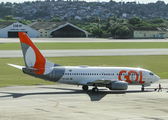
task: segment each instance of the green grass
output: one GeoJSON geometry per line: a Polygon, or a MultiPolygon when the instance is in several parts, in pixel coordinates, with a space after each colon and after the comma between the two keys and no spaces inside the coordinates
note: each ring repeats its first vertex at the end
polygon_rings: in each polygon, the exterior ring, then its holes
{"type": "MultiPolygon", "coordinates": [[[[135,43],[137,42],[131,43],[114,43],[108,42],[110,43],[35,43],[38,48],[38,49],[42,50],[46,50],[51,49],[49,50],[58,49],[129,49],[152,48],[168,48],[168,42],[148,42],[142,43],[144,42],[140,43],[139,42],[135,43]]],[[[0,44],[0,50],[21,50],[21,48],[20,43],[7,43],[3,44],[0,44]]]]}
{"type": "Polygon", "coordinates": [[[27,75],[22,72],[21,70],[7,65],[7,63],[12,63],[20,65],[23,65],[24,67],[24,63],[23,58],[0,58],[0,67],[1,65],[0,70],[0,86],[17,85],[28,85],[45,84],[56,84],[51,82],[40,80],[42,79],[38,79],[27,75]]]}
{"type": "MultiPolygon", "coordinates": [[[[161,79],[165,79],[168,78],[168,56],[164,55],[166,56],[116,56],[96,57],[63,57],[51,58],[47,58],[48,60],[56,63],[62,65],[67,66],[71,65],[72,66],[84,65],[95,66],[116,66],[114,67],[118,66],[123,67],[123,66],[128,67],[139,67],[144,68],[150,70],[161,77],[161,79]]],[[[20,70],[7,65],[6,63],[10,63],[20,65],[24,65],[24,63],[23,58],[1,58],[0,61],[0,86],[13,85],[27,85],[46,84],[57,84],[52,82],[42,80],[37,78],[32,77],[25,74],[20,70]]]]}

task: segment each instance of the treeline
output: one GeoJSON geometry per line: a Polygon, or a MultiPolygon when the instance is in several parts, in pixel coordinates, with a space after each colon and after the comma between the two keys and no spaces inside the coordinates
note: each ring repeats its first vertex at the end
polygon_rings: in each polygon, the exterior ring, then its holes
{"type": "Polygon", "coordinates": [[[134,28],[138,29],[136,28],[150,29],[154,29],[159,28],[159,29],[164,31],[164,30],[168,29],[168,21],[164,19],[158,18],[151,19],[149,20],[143,21],[140,19],[136,17],[134,17],[128,20],[129,19],[124,19],[118,18],[115,16],[111,18],[109,17],[108,19],[100,21],[101,20],[97,17],[93,19],[95,20],[90,20],[93,22],[88,22],[76,21],[72,21],[70,22],[85,30],[94,35],[92,36],[101,37],[106,37],[105,35],[115,38],[130,38],[131,34],[134,28]]]}
{"type": "Polygon", "coordinates": [[[13,15],[11,8],[8,8],[0,4],[0,18],[4,18],[4,16],[9,15],[13,15]]]}
{"type": "MultiPolygon", "coordinates": [[[[109,17],[108,19],[100,20],[100,18],[98,17],[93,17],[88,19],[80,20],[72,19],[69,21],[67,21],[89,32],[90,36],[97,37],[104,37],[123,38],[129,38],[133,29],[138,28],[148,29],[157,28],[164,31],[164,30],[168,29],[168,21],[164,19],[159,18],[149,19],[151,20],[142,21],[140,18],[134,17],[128,20],[128,19],[117,18],[115,15],[113,18],[109,17]]],[[[15,20],[15,18],[11,15],[7,15],[3,18],[5,19],[0,19],[0,21],[12,21],[19,22],[23,24],[27,25],[33,22],[47,22],[40,19],[34,21],[22,20],[15,20]]],[[[62,22],[62,20],[58,17],[51,19],[50,22],[62,22]]]]}

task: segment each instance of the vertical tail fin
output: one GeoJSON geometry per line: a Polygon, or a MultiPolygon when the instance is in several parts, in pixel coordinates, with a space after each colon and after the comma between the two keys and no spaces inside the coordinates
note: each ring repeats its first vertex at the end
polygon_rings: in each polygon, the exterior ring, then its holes
{"type": "Polygon", "coordinates": [[[18,34],[19,34],[20,41],[22,49],[22,51],[26,67],[31,68],[38,69],[38,71],[33,71],[36,73],[40,75],[47,74],[51,71],[50,68],[51,67],[53,67],[57,65],[53,63],[46,60],[45,58],[37,48],[27,35],[27,34],[23,32],[19,32],[18,34]]]}

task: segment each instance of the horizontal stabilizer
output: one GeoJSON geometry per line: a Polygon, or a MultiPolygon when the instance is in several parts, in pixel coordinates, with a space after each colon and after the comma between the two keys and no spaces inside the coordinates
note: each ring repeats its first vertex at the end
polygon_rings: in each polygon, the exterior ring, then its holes
{"type": "Polygon", "coordinates": [[[40,70],[38,69],[26,67],[22,69],[24,70],[22,71],[27,72],[36,72],[34,71],[38,72],[40,70]]]}
{"type": "Polygon", "coordinates": [[[22,70],[23,67],[24,69],[24,66],[15,65],[13,64],[7,63],[8,65],[22,70]]]}

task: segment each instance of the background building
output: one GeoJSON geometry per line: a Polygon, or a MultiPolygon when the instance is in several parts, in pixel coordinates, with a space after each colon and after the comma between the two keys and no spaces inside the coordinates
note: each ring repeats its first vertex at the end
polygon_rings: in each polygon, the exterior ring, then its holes
{"type": "Polygon", "coordinates": [[[156,28],[134,28],[133,31],[133,38],[140,39],[144,38],[143,39],[148,38],[151,39],[149,38],[156,39],[164,38],[168,37],[168,31],[166,30],[164,30],[156,28]]]}
{"type": "Polygon", "coordinates": [[[29,27],[38,31],[39,32],[39,36],[37,36],[41,38],[48,37],[88,37],[88,32],[70,23],[66,22],[35,22],[33,23],[28,25],[29,27]]]}
{"type": "Polygon", "coordinates": [[[21,23],[17,22],[10,22],[0,21],[0,38],[13,38],[18,37],[18,32],[25,32],[27,33],[29,37],[37,38],[38,36],[38,31],[31,28],[21,23]]]}
{"type": "Polygon", "coordinates": [[[58,37],[88,37],[88,32],[70,23],[62,22],[35,22],[26,26],[26,25],[23,24],[18,22],[5,22],[0,21],[0,38],[17,38],[18,36],[18,32],[25,32],[27,33],[29,37],[34,38],[40,37],[41,38],[58,37]]]}

